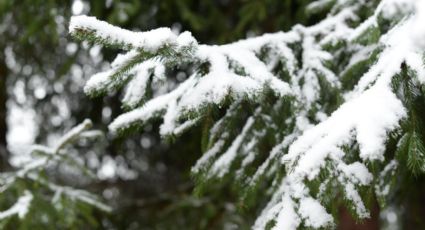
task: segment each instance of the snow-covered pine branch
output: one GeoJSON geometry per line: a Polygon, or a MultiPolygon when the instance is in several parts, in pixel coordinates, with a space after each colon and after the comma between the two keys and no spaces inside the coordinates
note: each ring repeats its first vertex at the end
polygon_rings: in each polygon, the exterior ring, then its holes
{"type": "Polygon", "coordinates": [[[268,194],[271,198],[254,225],[254,229],[295,229],[301,226],[316,228],[334,226],[335,202],[341,202],[335,196],[342,194],[347,205],[357,218],[366,218],[370,215],[364,200],[372,193],[364,192],[374,188],[379,201],[385,200],[388,193],[388,177],[393,176],[399,161],[414,171],[425,171],[422,138],[423,132],[415,125],[422,121],[417,107],[423,105],[421,86],[425,80],[423,57],[424,52],[425,28],[421,25],[425,16],[425,2],[412,0],[391,0],[373,1],[341,0],[335,1],[319,0],[312,2],[308,8],[312,13],[328,9],[328,16],[314,26],[295,25],[291,31],[264,35],[221,46],[199,44],[188,32],[177,35],[164,28],[146,32],[130,32],[86,16],[76,16],[71,19],[70,32],[74,37],[103,45],[111,45],[127,52],[117,57],[108,71],[93,76],[87,83],[85,90],[90,96],[124,87],[123,105],[130,110],[115,119],[109,127],[112,132],[120,132],[136,125],[141,125],[155,118],[164,119],[160,131],[163,136],[176,135],[199,123],[205,123],[209,130],[209,141],[206,152],[192,169],[201,187],[216,179],[237,179],[233,186],[240,186],[241,199],[268,194]],[[177,82],[170,73],[170,68],[179,68],[191,72],[190,77],[167,91],[149,93],[156,82],[177,82]],[[218,109],[224,113],[218,119],[210,112],[218,109]]]}
{"type": "MultiPolygon", "coordinates": [[[[36,206],[47,202],[47,208],[50,204],[57,213],[74,212],[79,212],[79,208],[83,207],[88,211],[95,208],[108,212],[112,209],[98,200],[100,199],[89,192],[67,186],[61,186],[50,180],[46,173],[53,167],[60,165],[66,165],[77,168],[84,171],[83,173],[88,173],[89,171],[86,167],[74,159],[66,154],[67,146],[74,145],[81,139],[93,139],[102,136],[102,132],[95,130],[90,130],[92,126],[92,122],[87,119],[72,129],[61,137],[53,147],[38,145],[32,146],[30,152],[30,159],[20,164],[15,171],[0,173],[0,191],[3,196],[12,196],[22,193],[14,204],[8,209],[0,212],[0,223],[10,221],[8,220],[16,214],[21,219],[22,223],[31,222],[35,212],[39,212],[36,206]],[[26,214],[32,210],[31,218],[26,218],[26,214]],[[78,202],[80,207],[75,207],[78,202]],[[45,194],[40,197],[39,194],[45,194]]],[[[50,218],[51,213],[42,213],[43,218],[50,218]]],[[[5,202],[0,205],[4,206],[5,202]]]]}
{"type": "MultiPolygon", "coordinates": [[[[141,122],[145,122],[157,116],[164,116],[166,120],[161,128],[163,135],[176,134],[179,128],[193,125],[201,114],[187,116],[187,113],[198,112],[210,104],[219,105],[230,99],[244,98],[254,101],[258,100],[265,90],[269,89],[279,96],[292,95],[288,84],[272,74],[267,66],[258,56],[263,48],[269,45],[277,45],[277,47],[272,46],[268,47],[282,56],[286,56],[282,49],[288,49],[282,42],[294,42],[297,38],[296,34],[274,34],[251,40],[223,46],[214,46],[198,45],[195,39],[187,31],[178,36],[174,35],[173,39],[161,39],[165,34],[156,39],[156,33],[147,32],[132,33],[132,44],[139,44],[125,54],[119,55],[111,65],[111,70],[94,75],[86,84],[85,90],[88,94],[95,95],[110,90],[122,87],[128,82],[126,93],[123,99],[124,106],[134,109],[116,119],[110,126],[111,131],[116,132],[141,122]],[[164,80],[164,68],[176,65],[189,64],[193,66],[193,73],[186,81],[170,92],[158,96],[154,98],[148,98],[147,92],[152,83],[164,80]],[[149,100],[141,107],[137,108],[144,100],[149,100]],[[155,40],[154,45],[146,41],[155,40]]],[[[125,35],[133,32],[121,33],[121,29],[87,16],[76,16],[71,19],[70,28],[71,35],[84,38],[81,34],[94,32],[94,36],[123,43],[127,43],[125,35]]],[[[92,41],[104,44],[103,40],[96,39],[92,41]]],[[[125,50],[128,45],[124,45],[120,47],[125,50]]],[[[163,31],[170,31],[165,29],[159,29],[163,31]]]]}

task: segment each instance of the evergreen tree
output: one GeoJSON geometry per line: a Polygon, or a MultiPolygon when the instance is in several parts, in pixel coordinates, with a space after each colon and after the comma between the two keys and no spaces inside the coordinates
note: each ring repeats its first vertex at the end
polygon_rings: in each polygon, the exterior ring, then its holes
{"type": "MultiPolygon", "coordinates": [[[[109,70],[94,75],[87,83],[84,90],[91,98],[122,91],[122,105],[124,112],[109,125],[110,132],[118,136],[126,135],[130,131],[139,130],[154,122],[161,122],[159,133],[164,139],[179,140],[186,131],[201,128],[203,132],[200,141],[204,152],[192,169],[192,175],[196,183],[195,193],[201,196],[218,184],[229,186],[238,193],[240,210],[261,208],[253,227],[259,229],[331,228],[338,225],[340,206],[345,206],[356,219],[370,218],[370,209],[375,198],[381,208],[407,206],[407,213],[415,211],[414,199],[409,197],[409,203],[402,203],[412,192],[407,188],[421,181],[425,166],[423,135],[424,90],[422,85],[425,80],[424,64],[425,30],[421,24],[425,19],[425,2],[412,0],[359,1],[355,0],[317,0],[307,5],[307,13],[318,18],[328,15],[315,25],[297,25],[288,31],[259,36],[224,45],[202,45],[189,32],[177,33],[168,28],[161,28],[145,32],[134,32],[116,27],[92,17],[76,16],[71,19],[69,31],[74,38],[122,51],[111,65],[109,70]]],[[[0,222],[3,228],[44,226],[72,228],[96,227],[96,208],[108,212],[111,208],[99,202],[95,196],[83,190],[61,185],[63,181],[53,175],[58,164],[65,164],[66,173],[72,173],[75,167],[79,173],[91,174],[68,144],[86,145],[85,139],[99,136],[99,132],[88,131],[92,122],[86,121],[65,135],[54,147],[32,146],[31,159],[15,172],[1,173],[0,222]]],[[[259,9],[250,20],[261,19],[262,3],[252,3],[251,9],[259,9]]],[[[186,10],[186,19],[195,25],[200,18],[186,10]]],[[[179,9],[188,10],[187,5],[176,3],[179,9]]],[[[415,189],[420,195],[421,188],[417,185],[415,189]]]]}
{"type": "Polygon", "coordinates": [[[368,203],[374,195],[384,208],[397,185],[392,182],[412,176],[406,170],[414,174],[424,172],[421,112],[423,107],[422,84],[425,80],[423,64],[424,32],[420,25],[425,15],[423,2],[386,0],[380,1],[337,1],[321,0],[312,2],[307,8],[310,13],[328,11],[328,16],[316,25],[306,27],[297,25],[289,31],[265,35],[219,46],[198,44],[188,31],[177,35],[169,29],[161,28],[145,32],[130,32],[86,16],[72,17],[70,25],[70,34],[78,39],[126,51],[115,59],[109,70],[95,75],[86,83],[85,92],[91,96],[98,96],[125,87],[122,102],[127,111],[115,119],[109,126],[111,132],[119,135],[141,127],[153,119],[162,118],[160,133],[164,138],[175,138],[192,127],[202,125],[205,130],[202,143],[205,151],[192,170],[195,179],[198,183],[197,191],[201,192],[215,181],[231,181],[240,193],[241,203],[247,205],[261,201],[265,194],[271,197],[253,226],[257,229],[327,228],[335,225],[339,204],[344,203],[358,219],[369,218],[368,203]],[[176,69],[186,71],[189,75],[188,79],[173,78],[169,73],[176,69]]]}

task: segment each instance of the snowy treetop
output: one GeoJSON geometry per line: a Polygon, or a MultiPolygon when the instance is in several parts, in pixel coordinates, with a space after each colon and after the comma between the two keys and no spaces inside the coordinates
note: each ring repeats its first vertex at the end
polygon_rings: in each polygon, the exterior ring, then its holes
{"type": "Polygon", "coordinates": [[[263,189],[271,198],[254,225],[254,229],[295,229],[301,226],[316,228],[335,226],[335,222],[330,209],[335,208],[330,194],[344,193],[344,200],[357,217],[366,219],[370,215],[365,202],[367,188],[374,188],[376,196],[386,198],[384,177],[397,170],[397,162],[386,154],[388,140],[394,140],[400,148],[406,145],[417,145],[416,132],[409,121],[413,115],[408,110],[412,97],[405,87],[415,87],[425,82],[423,56],[425,49],[425,1],[405,0],[362,1],[346,0],[320,0],[312,2],[308,9],[312,12],[329,10],[328,16],[314,26],[295,25],[291,31],[264,35],[225,45],[201,45],[187,32],[176,34],[165,28],[144,32],[133,32],[115,27],[92,17],[76,16],[71,19],[70,32],[76,38],[104,45],[117,47],[127,52],[118,56],[109,69],[90,78],[85,87],[86,94],[94,96],[123,88],[122,102],[128,111],[117,117],[108,127],[114,133],[120,133],[132,127],[142,125],[156,117],[163,120],[160,130],[162,136],[175,136],[200,123],[209,129],[207,150],[191,170],[201,185],[213,179],[235,179],[241,183],[241,199],[256,195],[256,190],[263,189]],[[189,74],[188,79],[178,80],[174,77],[176,68],[189,74]],[[162,91],[154,88],[155,84],[173,85],[162,91]],[[273,186],[260,186],[265,180],[273,186]]]}

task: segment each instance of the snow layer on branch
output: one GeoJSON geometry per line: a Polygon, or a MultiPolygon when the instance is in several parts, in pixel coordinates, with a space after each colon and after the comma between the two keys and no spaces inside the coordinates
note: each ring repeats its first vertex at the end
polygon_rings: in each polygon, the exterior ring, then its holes
{"type": "Polygon", "coordinates": [[[334,226],[333,218],[320,203],[320,202],[308,195],[308,190],[303,182],[292,176],[288,176],[283,179],[279,188],[275,191],[271,200],[260,215],[256,221],[253,229],[265,229],[265,227],[270,220],[275,220],[275,224],[272,229],[274,230],[289,229],[294,230],[298,228],[302,220],[304,221],[306,226],[316,228],[334,226]]]}
{"type": "Polygon", "coordinates": [[[192,173],[198,173],[202,170],[206,168],[214,159],[217,155],[222,150],[226,143],[226,141],[229,137],[229,133],[227,129],[228,125],[228,119],[232,118],[232,117],[236,116],[237,112],[240,107],[240,100],[236,100],[228,109],[223,117],[215,123],[213,127],[209,131],[210,135],[209,136],[209,142],[214,143],[202,156],[196,163],[192,168],[192,173]]]}
{"type": "MultiPolygon", "coordinates": [[[[395,95],[391,86],[391,80],[398,73],[403,62],[416,71],[418,80],[423,82],[423,71],[422,49],[418,49],[421,44],[410,31],[418,31],[417,24],[420,12],[419,6],[416,15],[407,17],[380,39],[380,43],[384,49],[377,61],[361,79],[353,91],[345,95],[346,102],[337,109],[330,117],[304,132],[289,148],[288,154],[282,157],[282,162],[286,165],[288,173],[281,184],[287,188],[276,194],[282,198],[272,199],[256,223],[257,229],[262,229],[267,218],[272,219],[276,212],[276,208],[288,206],[294,209],[294,200],[298,200],[300,205],[295,211],[302,217],[308,215],[308,208],[301,208],[302,204],[312,200],[307,196],[296,196],[292,191],[300,191],[299,188],[303,187],[304,179],[312,180],[316,178],[321,170],[325,170],[325,163],[330,163],[336,166],[337,171],[333,172],[338,176],[339,183],[343,184],[346,198],[352,202],[357,215],[361,218],[367,218],[369,214],[358,192],[357,185],[369,185],[372,180],[372,175],[363,163],[357,162],[347,166],[342,160],[344,155],[343,146],[358,143],[361,159],[365,162],[384,159],[385,143],[389,132],[398,127],[400,120],[406,116],[406,111],[401,102],[395,95]]],[[[376,14],[369,19],[357,29],[346,30],[345,39],[350,40],[360,34],[359,30],[365,31],[365,27],[376,26],[376,14]]],[[[281,223],[277,217],[276,229],[294,229],[298,227],[296,214],[291,218],[285,218],[288,223],[281,223]]],[[[314,220],[318,220],[315,225],[306,221],[306,225],[316,228],[326,226],[320,222],[332,217],[321,216],[314,220]]],[[[378,8],[383,11],[392,9],[384,7],[393,4],[400,4],[393,1],[383,1],[378,8]]],[[[410,8],[415,1],[404,1],[409,3],[410,8]]],[[[304,91],[304,95],[309,95],[308,91],[304,91]]],[[[320,205],[317,200],[313,199],[315,203],[320,205]]],[[[286,212],[281,209],[280,215],[286,212]]]]}
{"type": "MultiPolygon", "coordinates": [[[[135,123],[143,123],[155,117],[166,115],[161,131],[162,135],[173,133],[173,129],[181,126],[173,125],[186,111],[196,111],[208,104],[220,105],[226,98],[256,100],[260,97],[265,88],[270,88],[278,97],[292,94],[289,84],[274,76],[263,62],[259,60],[256,52],[260,52],[261,44],[276,44],[286,40],[292,41],[298,38],[292,34],[277,34],[275,35],[265,35],[260,38],[255,38],[255,43],[249,40],[224,46],[208,46],[204,45],[198,46],[193,55],[196,61],[209,63],[209,71],[204,76],[197,72],[178,87],[170,92],[147,101],[142,107],[119,116],[110,126],[110,130],[114,132],[129,127],[135,123]],[[179,87],[188,83],[188,87],[179,87]],[[174,103],[169,104],[172,98],[174,103]],[[240,69],[238,73],[235,68],[240,69]]],[[[158,63],[155,72],[163,73],[163,66],[156,60],[143,62],[128,71],[128,75],[135,75],[127,88],[123,102],[131,106],[136,104],[143,96],[149,80],[147,69],[152,68],[151,64],[158,63]]],[[[86,88],[95,91],[106,87],[101,86],[103,81],[95,75],[88,81],[86,88]]],[[[108,85],[110,76],[120,68],[118,63],[127,63],[121,59],[115,62],[113,69],[99,75],[108,85]]],[[[287,52],[287,47],[278,45],[287,52]]],[[[290,55],[285,55],[290,59],[295,59],[290,55]]],[[[132,57],[129,53],[128,58],[132,57]]]]}
{"type": "Polygon", "coordinates": [[[417,0],[418,1],[415,1],[416,5],[415,10],[416,8],[416,13],[413,20],[414,20],[413,23],[411,33],[411,37],[413,41],[413,42],[420,50],[424,50],[425,48],[425,28],[424,24],[425,20],[425,1],[421,0],[417,0]]]}
{"type": "Polygon", "coordinates": [[[42,179],[41,183],[49,187],[49,189],[50,189],[55,192],[55,196],[53,200],[53,201],[58,200],[60,195],[64,195],[73,200],[77,200],[95,207],[106,212],[110,212],[112,209],[108,206],[98,200],[98,198],[94,195],[84,190],[76,189],[75,189],[71,187],[64,186],[60,186],[50,182],[43,180],[42,179]]]}
{"type": "Polygon", "coordinates": [[[76,140],[80,136],[82,132],[91,128],[93,124],[92,124],[91,120],[87,119],[85,119],[82,123],[73,128],[60,138],[54,148],[54,152],[57,153],[63,148],[65,147],[65,145],[70,143],[76,140]]]}
{"type": "Polygon", "coordinates": [[[18,215],[19,218],[24,218],[26,214],[27,214],[29,210],[30,204],[33,198],[33,196],[29,191],[25,191],[23,196],[21,196],[13,206],[7,210],[3,211],[0,212],[0,220],[14,215],[18,215]]]}
{"type": "Polygon", "coordinates": [[[308,227],[319,228],[333,222],[333,219],[331,215],[327,213],[324,207],[316,200],[312,198],[308,197],[309,198],[302,199],[300,203],[299,211],[301,215],[301,216],[305,221],[306,226],[308,227]]]}
{"type": "Polygon", "coordinates": [[[194,75],[187,80],[183,83],[179,85],[176,89],[166,94],[157,97],[149,101],[141,107],[121,115],[117,118],[109,125],[109,129],[114,132],[127,127],[133,124],[138,122],[143,123],[153,118],[159,114],[164,114],[169,105],[179,98],[186,90],[194,86],[197,80],[194,75]]]}
{"type": "Polygon", "coordinates": [[[137,58],[138,54],[136,51],[131,51],[124,54],[119,54],[111,64],[111,69],[103,72],[98,73],[94,75],[87,81],[85,85],[84,90],[86,94],[95,94],[101,92],[109,91],[114,89],[119,82],[128,79],[130,75],[134,75],[138,73],[133,70],[128,71],[122,74],[115,74],[121,69],[128,65],[135,59],[137,58]]]}
{"type": "MultiPolygon", "coordinates": [[[[277,222],[274,228],[272,229],[296,229],[299,225],[301,221],[300,217],[299,216],[295,210],[295,203],[290,197],[288,194],[285,194],[282,199],[282,203],[283,207],[281,209],[279,206],[275,206],[273,211],[277,214],[277,222]]],[[[264,227],[256,228],[254,225],[254,229],[264,229],[264,227]]]]}
{"type": "Polygon", "coordinates": [[[371,173],[370,173],[365,165],[359,162],[354,162],[354,163],[347,165],[345,163],[341,163],[338,165],[338,169],[342,171],[346,178],[347,178],[353,181],[353,183],[364,185],[366,185],[370,183],[371,182],[373,177],[371,173]]]}
{"type": "Polygon", "coordinates": [[[247,133],[249,130],[254,124],[254,118],[250,117],[245,124],[241,132],[235,139],[230,146],[223,155],[220,156],[213,164],[211,173],[220,177],[222,177],[229,169],[231,164],[235,158],[236,158],[238,149],[241,147],[241,144],[244,138],[246,138],[247,133]]]}
{"type": "Polygon", "coordinates": [[[347,145],[351,143],[352,138],[355,137],[360,146],[360,157],[364,160],[383,160],[383,154],[387,133],[397,127],[400,119],[405,116],[405,111],[403,106],[389,87],[381,87],[375,86],[360,96],[344,104],[325,121],[312,128],[307,131],[292,144],[287,155],[283,156],[283,161],[291,165],[297,162],[296,171],[312,179],[319,173],[319,169],[324,165],[325,159],[333,154],[339,155],[340,150],[338,146],[347,145]]]}
{"type": "Polygon", "coordinates": [[[406,115],[405,109],[400,101],[392,91],[390,84],[392,77],[400,71],[400,67],[403,61],[414,63],[419,62],[420,58],[413,47],[409,33],[413,22],[411,18],[409,21],[403,23],[392,30],[382,39],[382,43],[387,47],[381,55],[378,61],[361,79],[355,90],[346,96],[347,102],[345,103],[325,121],[307,131],[291,145],[288,155],[283,156],[283,161],[292,165],[297,162],[296,170],[307,176],[311,179],[317,175],[319,169],[323,164],[326,157],[336,154],[340,151],[339,147],[346,144],[350,144],[353,138],[360,144],[360,157],[364,160],[383,160],[383,154],[387,133],[397,127],[399,120],[406,115]],[[376,81],[373,86],[369,85],[376,81]],[[408,61],[411,59],[418,61],[408,61]]]}
{"type": "Polygon", "coordinates": [[[155,78],[153,80],[154,82],[164,78],[165,73],[165,69],[162,63],[158,60],[150,59],[138,65],[130,72],[134,75],[132,79],[129,83],[125,94],[123,99],[123,103],[131,107],[133,107],[140,103],[140,102],[145,96],[148,85],[151,75],[155,78]]]}
{"type": "Polygon", "coordinates": [[[188,32],[182,33],[179,37],[168,28],[160,28],[144,32],[134,32],[111,25],[103,21],[98,20],[94,17],[85,16],[84,14],[79,16],[73,16],[70,21],[69,30],[70,34],[76,33],[80,30],[86,30],[94,34],[100,39],[118,44],[122,44],[131,48],[137,48],[142,49],[148,52],[156,52],[165,45],[174,45],[178,47],[186,46],[191,43],[196,43],[196,41],[188,32]]]}
{"type": "Polygon", "coordinates": [[[379,174],[378,183],[375,184],[375,194],[376,194],[378,198],[386,197],[390,191],[390,184],[386,183],[387,182],[386,177],[391,177],[395,175],[397,167],[398,167],[398,162],[395,160],[391,160],[384,168],[379,174]]]}

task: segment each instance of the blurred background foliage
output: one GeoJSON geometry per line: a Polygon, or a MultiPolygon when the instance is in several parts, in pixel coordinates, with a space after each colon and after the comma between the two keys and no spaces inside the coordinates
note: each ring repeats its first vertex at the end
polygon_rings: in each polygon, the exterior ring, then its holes
{"type": "MultiPolygon", "coordinates": [[[[158,0],[97,1],[67,0],[0,0],[0,133],[0,155],[1,171],[10,170],[27,156],[26,150],[32,143],[53,144],[60,135],[85,118],[90,118],[98,129],[107,131],[107,125],[121,110],[119,101],[120,91],[103,98],[91,99],[83,94],[84,81],[94,73],[105,69],[117,52],[84,43],[75,43],[67,34],[69,19],[72,15],[87,14],[127,29],[144,31],[164,26],[170,27],[177,32],[190,30],[200,43],[221,44],[269,32],[289,30],[294,24],[314,24],[322,15],[306,15],[304,10],[308,0],[158,0]]],[[[193,196],[193,181],[190,175],[190,168],[201,154],[202,127],[198,127],[176,140],[162,141],[158,134],[158,124],[144,127],[142,132],[118,139],[107,136],[106,140],[96,144],[95,148],[80,153],[76,150],[70,154],[78,155],[87,167],[97,172],[97,179],[85,178],[82,173],[63,168],[55,169],[54,176],[72,186],[85,189],[102,195],[105,201],[115,209],[111,214],[94,213],[95,219],[88,222],[90,228],[131,229],[248,229],[254,221],[258,207],[245,208],[245,204],[238,204],[236,194],[227,184],[210,185],[208,191],[200,196],[193,196]]],[[[186,77],[184,72],[175,72],[176,76],[186,77]]],[[[82,225],[68,225],[76,227],[82,225]]]]}

